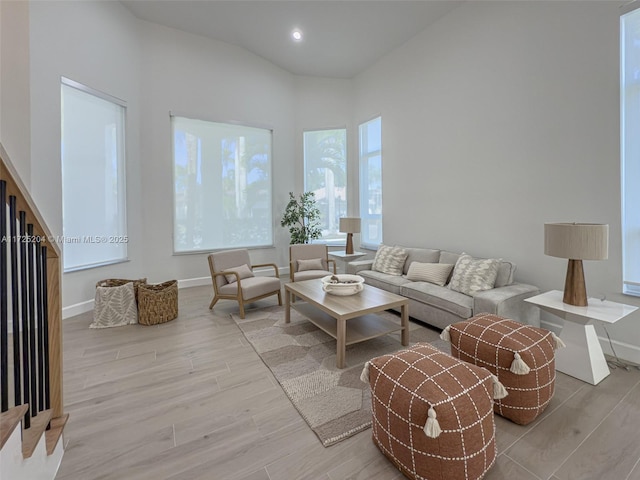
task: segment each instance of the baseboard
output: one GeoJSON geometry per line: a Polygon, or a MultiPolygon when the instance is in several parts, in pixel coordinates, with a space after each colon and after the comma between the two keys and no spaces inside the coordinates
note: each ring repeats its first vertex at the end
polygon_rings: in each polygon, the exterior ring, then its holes
{"type": "MultiPolygon", "coordinates": [[[[94,299],[79,303],[62,308],[62,316],[63,320],[92,310],[94,307],[94,299]]],[[[204,277],[180,280],[178,280],[178,289],[207,285],[211,285],[211,278],[209,275],[208,277],[204,277]]]]}
{"type": "MultiPolygon", "coordinates": [[[[640,365],[640,347],[612,339],[611,343],[619,359],[635,364],[640,365]]],[[[609,340],[601,326],[595,325],[596,331],[603,352],[607,355],[614,356],[609,340]]],[[[541,327],[554,332],[559,336],[562,329],[562,325],[558,323],[541,320],[541,327]]]]}
{"type": "Polygon", "coordinates": [[[68,306],[62,308],[62,318],[63,320],[92,310],[94,305],[94,299],[68,306]]]}
{"type": "MultiPolygon", "coordinates": [[[[94,308],[94,300],[93,299],[65,307],[62,310],[62,316],[63,320],[90,311],[94,308]]],[[[211,276],[201,277],[188,279],[178,280],[178,289],[201,286],[211,285],[211,276]]],[[[254,273],[259,276],[264,275],[273,275],[273,268],[257,269],[254,273]]],[[[288,278],[289,273],[289,268],[279,268],[280,278],[288,278]]]]}
{"type": "Polygon", "coordinates": [[[211,276],[203,277],[188,279],[178,280],[178,289],[185,288],[194,287],[198,286],[211,285],[211,276]]]}

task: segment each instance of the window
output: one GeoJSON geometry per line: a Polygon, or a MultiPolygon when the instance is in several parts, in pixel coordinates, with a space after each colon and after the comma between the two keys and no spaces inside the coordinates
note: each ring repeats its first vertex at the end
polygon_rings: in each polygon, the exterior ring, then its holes
{"type": "Polygon", "coordinates": [[[344,238],[345,235],[339,232],[339,218],[347,215],[347,200],[346,171],[347,167],[346,150],[346,129],[327,129],[304,132],[304,153],[305,191],[313,191],[321,213],[321,227],[323,239],[344,238]]]}
{"type": "Polygon", "coordinates": [[[232,247],[260,247],[273,245],[271,153],[272,135],[271,130],[232,124],[219,123],[172,116],[174,184],[174,253],[206,251],[232,247]]]}
{"type": "MultiPolygon", "coordinates": [[[[637,186],[640,182],[640,137],[637,132],[640,128],[640,10],[627,10],[621,15],[620,34],[621,68],[620,74],[621,84],[620,88],[621,102],[621,167],[623,264],[623,293],[640,295],[640,214],[640,190],[637,186]]],[[[639,6],[634,4],[634,9],[639,6]]]]}
{"type": "Polygon", "coordinates": [[[122,101],[64,78],[61,87],[61,140],[64,268],[65,272],[125,261],[127,257],[126,202],[125,181],[125,105],[122,101]]]}
{"type": "Polygon", "coordinates": [[[360,181],[360,213],[362,225],[361,230],[361,243],[363,247],[375,248],[382,243],[382,149],[381,126],[381,116],[359,125],[359,159],[360,181]]]}

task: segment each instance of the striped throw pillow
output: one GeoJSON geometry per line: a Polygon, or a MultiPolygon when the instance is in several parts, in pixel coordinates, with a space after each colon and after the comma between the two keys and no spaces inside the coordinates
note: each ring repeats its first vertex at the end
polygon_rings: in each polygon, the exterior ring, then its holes
{"type": "Polygon", "coordinates": [[[441,286],[445,285],[450,274],[454,266],[453,264],[429,263],[412,262],[409,267],[407,274],[407,279],[414,281],[424,281],[441,286]]]}
{"type": "Polygon", "coordinates": [[[380,245],[376,253],[372,267],[372,270],[387,274],[401,276],[403,272],[404,263],[407,257],[407,253],[405,249],[395,246],[380,245]]]}

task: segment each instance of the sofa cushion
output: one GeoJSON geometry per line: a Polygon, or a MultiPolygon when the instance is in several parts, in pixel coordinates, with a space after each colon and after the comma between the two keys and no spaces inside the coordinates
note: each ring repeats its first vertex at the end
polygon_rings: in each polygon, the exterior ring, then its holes
{"type": "MultiPolygon", "coordinates": [[[[407,257],[404,264],[403,270],[403,274],[407,274],[410,267],[411,263],[415,262],[428,263],[435,263],[439,261],[440,251],[438,250],[422,248],[411,248],[403,247],[407,253],[407,257]]],[[[453,265],[456,262],[452,262],[453,265]]]]}
{"type": "Polygon", "coordinates": [[[401,286],[400,291],[400,295],[427,304],[456,315],[465,319],[473,316],[473,298],[445,287],[426,282],[409,282],[401,286]]]}
{"type": "Polygon", "coordinates": [[[391,275],[402,275],[405,261],[407,257],[407,252],[402,247],[392,246],[380,245],[376,253],[372,267],[372,270],[391,275]]]}
{"type": "Polygon", "coordinates": [[[365,279],[365,283],[374,287],[382,289],[396,294],[400,294],[400,288],[403,284],[413,283],[404,276],[391,275],[371,270],[364,270],[357,273],[365,279]]]}
{"type": "Polygon", "coordinates": [[[516,269],[516,264],[512,262],[502,260],[500,263],[494,287],[496,288],[505,286],[510,285],[514,282],[514,276],[516,269]]]}
{"type": "Polygon", "coordinates": [[[457,261],[461,255],[460,253],[456,253],[444,250],[440,251],[439,263],[451,264],[455,265],[457,261]]]}
{"type": "Polygon", "coordinates": [[[502,260],[492,259],[477,259],[465,254],[460,256],[455,266],[449,286],[450,289],[468,295],[473,295],[478,292],[488,290],[494,287],[499,265],[502,260]]]}
{"type": "MultiPolygon", "coordinates": [[[[239,266],[229,268],[226,270],[236,272],[238,275],[240,280],[252,277],[255,277],[251,269],[247,264],[244,264],[239,266]]],[[[238,277],[233,274],[226,274],[225,277],[229,284],[236,282],[238,277]]]]}
{"type": "Polygon", "coordinates": [[[443,286],[445,285],[454,266],[453,264],[430,263],[412,262],[407,273],[407,279],[414,281],[424,281],[438,285],[443,286]]]}
{"type": "Polygon", "coordinates": [[[310,270],[325,270],[323,263],[322,258],[316,258],[312,259],[297,259],[297,268],[298,272],[310,270]]]}

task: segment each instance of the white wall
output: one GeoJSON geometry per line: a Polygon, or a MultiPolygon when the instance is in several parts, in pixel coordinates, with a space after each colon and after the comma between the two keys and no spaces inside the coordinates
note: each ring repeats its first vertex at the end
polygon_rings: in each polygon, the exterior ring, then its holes
{"type": "MultiPolygon", "coordinates": [[[[517,280],[538,285],[542,290],[563,289],[567,261],[543,255],[543,223],[560,221],[599,222],[610,224],[610,249],[608,261],[584,263],[588,294],[639,306],[637,298],[621,295],[620,177],[619,158],[619,2],[467,2],[356,78],[355,119],[359,122],[381,112],[383,124],[384,227],[385,243],[433,247],[510,259],[518,263],[517,280]]],[[[617,341],[640,348],[639,314],[634,314],[609,329],[617,341]]],[[[639,349],[626,354],[640,362],[639,349]]],[[[546,321],[558,321],[546,315],[546,321]]]]}
{"type": "Polygon", "coordinates": [[[129,263],[63,274],[63,307],[70,312],[77,312],[89,307],[97,280],[108,278],[128,278],[147,277],[151,283],[172,279],[191,279],[209,276],[205,254],[174,256],[172,245],[172,166],[169,112],[218,121],[235,121],[274,128],[273,168],[275,244],[281,247],[251,250],[253,263],[275,262],[283,267],[288,262],[288,233],[279,226],[279,216],[287,201],[287,192],[294,189],[294,83],[292,75],[241,48],[138,20],[118,2],[31,2],[31,77],[32,145],[33,195],[51,229],[59,236],[62,231],[60,149],[60,77],[64,76],[127,101],[127,186],[129,249],[129,263]]]}
{"type": "Polygon", "coordinates": [[[302,193],[304,186],[304,156],[303,133],[307,130],[330,128],[347,128],[347,158],[353,160],[348,164],[347,195],[349,214],[357,215],[358,183],[357,156],[357,128],[353,123],[353,81],[348,79],[337,79],[303,76],[295,76],[295,158],[294,167],[296,183],[295,194],[302,193]]]}
{"type": "Polygon", "coordinates": [[[294,187],[294,87],[292,75],[244,49],[224,43],[146,22],[139,22],[138,26],[142,40],[141,79],[144,86],[141,95],[143,114],[141,137],[143,148],[141,160],[142,176],[142,195],[145,274],[153,281],[209,277],[206,254],[172,255],[173,228],[172,224],[173,192],[171,137],[169,112],[190,117],[222,122],[235,121],[251,125],[273,128],[272,166],[274,201],[274,223],[275,243],[279,247],[250,250],[253,263],[276,263],[284,267],[288,261],[287,250],[281,245],[288,241],[287,232],[279,226],[279,217],[287,201],[287,192],[294,187]]]}
{"type": "Polygon", "coordinates": [[[0,6],[0,139],[22,181],[28,188],[30,184],[30,116],[30,83],[29,20],[29,6],[27,2],[2,0],[0,6]]]}
{"type": "Polygon", "coordinates": [[[144,273],[142,258],[143,245],[142,236],[141,179],[139,129],[141,115],[140,108],[139,37],[135,18],[118,2],[55,2],[37,1],[30,3],[31,107],[31,193],[53,234],[62,236],[62,202],[60,144],[60,78],[64,76],[121,99],[127,102],[126,135],[127,157],[127,208],[129,241],[128,248],[129,262],[111,266],[63,274],[63,307],[93,299],[96,281],[107,278],[130,278],[144,273]]]}

